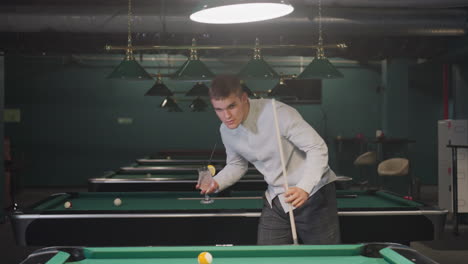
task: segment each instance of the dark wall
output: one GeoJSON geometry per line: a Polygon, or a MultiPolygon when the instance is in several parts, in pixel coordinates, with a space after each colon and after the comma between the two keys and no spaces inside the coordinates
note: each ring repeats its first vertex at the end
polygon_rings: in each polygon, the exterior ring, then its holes
{"type": "Polygon", "coordinates": [[[4,119],[3,115],[4,111],[4,97],[5,99],[4,92],[4,56],[2,52],[0,52],[0,139],[2,139],[2,143],[0,145],[0,161],[1,159],[0,166],[0,222],[4,216],[5,193],[5,183],[4,162],[4,148],[3,144],[4,134],[4,119]]]}
{"type": "MultiPolygon", "coordinates": [[[[20,175],[22,186],[79,185],[85,185],[88,178],[101,176],[107,170],[112,170],[130,163],[136,159],[163,149],[211,149],[215,143],[221,144],[218,130],[219,122],[211,108],[206,112],[190,112],[188,105],[192,99],[182,95],[194,84],[163,80],[173,90],[184,112],[167,112],[157,106],[163,98],[142,96],[152,85],[153,81],[118,81],[105,78],[120,61],[123,56],[101,55],[80,55],[73,59],[68,56],[43,56],[7,55],[6,60],[6,107],[20,109],[21,121],[17,123],[8,123],[5,129],[22,161],[20,175]],[[128,118],[132,120],[131,124],[119,124],[118,118],[128,118]]],[[[360,133],[369,138],[375,137],[375,131],[382,128],[382,104],[385,91],[381,90],[382,81],[381,64],[361,65],[352,61],[333,59],[334,63],[346,78],[323,81],[322,103],[318,105],[294,105],[307,121],[325,138],[328,143],[332,168],[336,170],[336,146],[334,140],[337,136],[354,137],[360,133]]],[[[159,71],[164,74],[173,71],[184,62],[185,57],[147,56],[142,64],[149,72],[155,74],[159,71]]],[[[271,57],[264,59],[279,72],[286,74],[299,73],[311,58],[283,57],[271,57]]],[[[225,58],[203,60],[215,73],[236,72],[247,60],[225,58]]],[[[254,91],[266,92],[275,85],[277,81],[251,81],[246,83],[254,91]]],[[[355,168],[351,166],[341,174],[354,176],[360,172],[355,168]]],[[[389,129],[399,131],[400,123],[394,122],[389,129]]],[[[399,108],[401,101],[390,102],[389,107],[399,108]]],[[[399,71],[386,73],[398,79],[399,71]]],[[[409,126],[406,121],[403,131],[409,126]]]]}
{"type": "Polygon", "coordinates": [[[157,107],[162,98],[142,96],[151,87],[152,82],[125,82],[107,80],[108,69],[63,64],[59,58],[53,57],[44,58],[7,56],[7,107],[20,109],[22,120],[18,123],[8,123],[7,132],[11,137],[16,148],[24,158],[21,174],[23,185],[76,185],[85,184],[87,178],[100,176],[107,170],[111,170],[132,162],[135,158],[139,158],[165,148],[200,148],[209,149],[218,141],[217,129],[218,123],[211,112],[195,113],[169,113],[157,107]],[[119,118],[131,118],[132,124],[119,124],[119,118]]]}
{"type": "Polygon", "coordinates": [[[423,182],[429,184],[437,184],[437,142],[438,138],[437,133],[437,121],[444,119],[443,112],[443,67],[442,63],[424,63],[411,66],[409,70],[410,79],[409,84],[409,92],[408,96],[409,102],[409,119],[411,120],[409,127],[409,136],[417,140],[412,146],[413,151],[412,156],[413,163],[412,168],[414,174],[423,179],[423,182]]]}
{"type": "Polygon", "coordinates": [[[454,102],[454,119],[468,119],[468,78],[468,63],[462,62],[456,65],[454,69],[457,72],[453,75],[455,76],[454,91],[453,91],[455,99],[454,102]]]}
{"type": "Polygon", "coordinates": [[[408,125],[409,121],[408,116],[409,108],[409,100],[408,95],[409,91],[408,84],[408,75],[409,77],[408,68],[414,63],[412,60],[400,58],[400,59],[387,60],[387,73],[385,78],[385,82],[383,94],[383,101],[382,126],[384,133],[389,136],[400,138],[408,138],[408,125]]]}

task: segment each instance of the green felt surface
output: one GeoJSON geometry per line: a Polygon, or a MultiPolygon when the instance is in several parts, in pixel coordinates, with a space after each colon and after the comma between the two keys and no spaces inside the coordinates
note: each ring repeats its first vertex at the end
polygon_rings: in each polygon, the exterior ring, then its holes
{"type": "MultiPolygon", "coordinates": [[[[150,264],[196,264],[198,254],[204,251],[210,252],[213,257],[213,264],[282,264],[286,263],[305,264],[377,264],[395,263],[392,260],[402,260],[401,256],[397,254],[387,254],[387,258],[373,258],[362,256],[362,245],[335,245],[317,246],[301,245],[297,246],[291,245],[285,246],[247,246],[225,247],[154,247],[114,248],[89,248],[85,249],[85,259],[75,262],[66,262],[77,264],[150,264]]],[[[55,264],[65,263],[61,260],[50,260],[55,264]]]]}
{"type": "Polygon", "coordinates": [[[191,174],[153,174],[149,173],[147,174],[113,174],[105,177],[105,178],[112,179],[143,179],[147,178],[158,179],[165,179],[163,178],[171,179],[186,180],[190,180],[197,179],[198,175],[195,174],[197,173],[191,174]]]}
{"type": "MultiPolygon", "coordinates": [[[[195,173],[191,174],[166,174],[168,173],[160,174],[153,174],[149,173],[145,174],[120,173],[118,174],[114,174],[106,175],[105,178],[110,179],[149,179],[147,178],[154,179],[166,179],[185,180],[189,180],[198,179],[198,174],[195,173]]],[[[263,175],[257,174],[247,174],[242,177],[242,179],[263,179],[263,175]]]]}
{"type": "MultiPolygon", "coordinates": [[[[204,197],[197,192],[89,192],[85,192],[72,195],[68,194],[59,195],[51,199],[36,206],[33,210],[50,210],[54,211],[59,210],[65,210],[64,205],[66,201],[72,202],[72,208],[66,210],[72,211],[73,210],[124,210],[128,211],[137,210],[185,210],[228,209],[255,209],[260,210],[262,206],[262,199],[263,191],[237,191],[231,193],[231,197],[214,197],[215,201],[210,204],[201,204],[200,201],[204,197]],[[121,206],[114,206],[114,198],[119,198],[123,201],[121,206]]],[[[383,208],[388,208],[397,210],[400,208],[408,208],[422,206],[417,202],[411,201],[383,192],[379,192],[372,194],[362,191],[337,191],[338,198],[337,200],[339,209],[366,208],[370,209],[383,208]],[[356,198],[342,198],[340,196],[357,194],[356,198]]]]}
{"type": "Polygon", "coordinates": [[[234,209],[254,209],[261,208],[262,204],[261,196],[256,199],[244,199],[244,197],[234,198],[226,198],[213,196],[214,202],[210,204],[202,204],[200,201],[205,197],[196,192],[170,192],[166,193],[160,192],[125,192],[121,193],[109,192],[104,193],[81,193],[77,196],[66,194],[58,196],[50,200],[35,207],[34,210],[45,210],[52,211],[65,210],[69,211],[78,210],[102,211],[109,210],[120,210],[124,211],[141,210],[181,210],[234,209]],[[114,198],[118,198],[122,200],[122,205],[118,206],[114,205],[114,198]],[[64,209],[64,203],[68,201],[72,202],[72,208],[64,209]]]}
{"type": "Polygon", "coordinates": [[[138,165],[143,166],[155,166],[176,165],[180,165],[201,166],[205,166],[209,164],[225,164],[225,160],[217,160],[210,163],[209,160],[198,160],[193,159],[193,160],[188,159],[184,160],[177,160],[151,159],[148,159],[144,160],[137,160],[138,165]]]}
{"type": "Polygon", "coordinates": [[[411,207],[418,207],[423,205],[418,202],[405,199],[399,196],[379,191],[380,192],[371,193],[364,191],[342,191],[338,190],[336,195],[350,195],[355,194],[358,196],[355,198],[338,198],[338,207],[341,208],[388,208],[411,207]]]}
{"type": "MultiPolygon", "coordinates": [[[[196,155],[185,155],[181,154],[167,155],[153,155],[145,157],[143,158],[147,159],[158,159],[177,160],[209,160],[211,155],[210,156],[211,152],[210,154],[196,155]]],[[[225,157],[221,157],[218,155],[213,155],[215,156],[211,157],[212,159],[217,160],[222,159],[220,160],[226,159],[225,157]]]]}
{"type": "Polygon", "coordinates": [[[203,167],[203,164],[198,165],[190,164],[161,164],[157,165],[136,165],[130,166],[135,168],[150,167],[159,167],[176,168],[199,168],[203,167]]]}
{"type": "MultiPolygon", "coordinates": [[[[195,168],[193,169],[201,168],[205,166],[204,164],[198,164],[200,165],[194,164],[162,164],[154,165],[138,164],[134,164],[130,166],[125,166],[123,167],[134,168],[138,168],[155,167],[174,168],[174,169],[181,168],[195,168]]],[[[224,166],[217,165],[213,165],[216,167],[220,167],[222,168],[224,166]]]]}
{"type": "MultiPolygon", "coordinates": [[[[338,257],[329,256],[325,257],[296,257],[292,259],[291,257],[275,257],[253,258],[217,258],[213,264],[281,264],[292,263],[293,260],[295,264],[378,264],[391,263],[386,261],[383,259],[372,259],[360,256],[352,256],[338,257]]],[[[91,259],[78,262],[70,262],[70,263],[93,264],[167,264],[194,264],[198,263],[196,257],[191,259],[183,258],[159,259],[150,258],[146,259],[136,259],[132,258],[115,260],[116,259],[91,259]]]]}
{"type": "MultiPolygon", "coordinates": [[[[192,165],[175,165],[170,164],[166,165],[137,165],[123,166],[115,173],[120,174],[138,174],[143,175],[151,174],[160,175],[164,174],[165,175],[169,174],[178,175],[183,174],[194,175],[198,176],[198,169],[204,166],[192,165]]],[[[224,166],[215,166],[217,171],[221,170],[224,166]]]]}

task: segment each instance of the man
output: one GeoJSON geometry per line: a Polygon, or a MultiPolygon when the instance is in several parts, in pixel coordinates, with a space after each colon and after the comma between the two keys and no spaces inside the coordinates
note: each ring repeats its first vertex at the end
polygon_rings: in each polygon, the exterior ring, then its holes
{"type": "Polygon", "coordinates": [[[212,105],[217,115],[222,122],[220,129],[227,156],[226,165],[214,178],[214,182],[209,188],[200,190],[202,194],[222,190],[238,181],[246,173],[249,162],[253,164],[259,172],[263,174],[268,186],[264,199],[264,205],[259,223],[258,236],[258,244],[289,244],[293,242],[288,212],[289,204],[293,206],[298,238],[305,244],[334,244],[339,243],[340,236],[334,183],[336,176],[328,165],[328,148],[322,139],[316,132],[300,115],[295,109],[280,102],[276,102],[276,108],[289,189],[285,191],[284,184],[284,179],[276,133],[272,100],[263,99],[251,100],[242,89],[238,78],[230,75],[221,75],[214,79],[209,91],[212,105]]]}

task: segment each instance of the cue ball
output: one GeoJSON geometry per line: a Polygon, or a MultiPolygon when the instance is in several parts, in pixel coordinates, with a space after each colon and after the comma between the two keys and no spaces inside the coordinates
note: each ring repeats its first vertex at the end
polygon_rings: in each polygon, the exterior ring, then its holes
{"type": "Polygon", "coordinates": [[[72,207],[72,203],[70,201],[66,201],[64,204],[64,208],[68,208],[67,209],[72,207]]]}
{"type": "Polygon", "coordinates": [[[213,259],[212,255],[208,252],[203,252],[199,254],[198,259],[198,263],[201,264],[211,264],[213,260],[213,259]]]}
{"type": "Polygon", "coordinates": [[[116,198],[115,200],[114,198],[114,205],[116,206],[120,206],[122,204],[122,200],[120,198],[116,198]]]}

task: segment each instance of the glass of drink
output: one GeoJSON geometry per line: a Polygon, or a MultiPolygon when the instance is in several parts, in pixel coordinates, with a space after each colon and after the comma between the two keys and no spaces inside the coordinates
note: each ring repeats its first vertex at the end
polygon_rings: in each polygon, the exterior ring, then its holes
{"type": "MultiPolygon", "coordinates": [[[[210,188],[213,184],[214,181],[211,173],[209,169],[205,166],[198,169],[198,175],[199,173],[198,182],[199,188],[202,190],[206,190],[210,188]]],[[[207,194],[205,194],[205,198],[200,202],[203,204],[209,204],[214,202],[214,200],[207,194]]]]}

